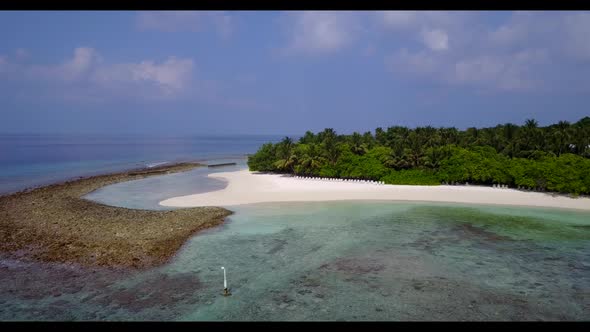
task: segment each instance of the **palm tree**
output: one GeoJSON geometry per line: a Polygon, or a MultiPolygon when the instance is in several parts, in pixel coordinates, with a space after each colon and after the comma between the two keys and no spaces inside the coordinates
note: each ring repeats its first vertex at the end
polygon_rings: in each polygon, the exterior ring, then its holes
{"type": "Polygon", "coordinates": [[[296,163],[298,157],[293,153],[294,145],[293,140],[289,137],[285,137],[279,144],[278,155],[279,159],[273,164],[278,170],[283,171],[294,172],[294,167],[296,163]]]}
{"type": "Polygon", "coordinates": [[[375,139],[370,131],[368,131],[363,134],[363,142],[367,148],[368,149],[372,149],[375,144],[375,139]]]}
{"type": "Polygon", "coordinates": [[[321,143],[321,147],[324,155],[330,163],[335,164],[339,156],[340,152],[337,142],[338,137],[335,131],[331,128],[327,128],[318,134],[318,138],[320,139],[321,143]]]}
{"type": "Polygon", "coordinates": [[[540,144],[539,130],[537,121],[533,119],[527,119],[523,127],[521,132],[523,144],[522,148],[527,152],[523,155],[527,157],[531,155],[534,151],[539,150],[540,144]]]}
{"type": "Polygon", "coordinates": [[[280,159],[275,162],[274,165],[277,170],[291,173],[295,173],[295,166],[297,165],[298,159],[297,155],[295,153],[291,152],[291,154],[284,159],[280,159]]]}
{"type": "Polygon", "coordinates": [[[425,148],[430,147],[438,146],[440,143],[441,139],[438,132],[434,127],[430,126],[425,126],[427,127],[419,127],[415,129],[416,134],[421,138],[418,139],[422,142],[421,143],[425,148]]]}
{"type": "Polygon", "coordinates": [[[294,145],[293,140],[289,137],[285,137],[279,144],[279,157],[282,159],[287,159],[290,155],[294,145]]]}
{"type": "Polygon", "coordinates": [[[439,131],[439,135],[441,139],[441,145],[457,144],[458,139],[458,130],[454,127],[450,127],[452,128],[440,128],[439,131]]]}
{"type": "Polygon", "coordinates": [[[531,118],[532,119],[527,119],[526,118],[524,127],[528,129],[534,129],[538,128],[538,123],[535,119],[531,118]]]}
{"type": "Polygon", "coordinates": [[[354,132],[350,138],[351,150],[354,154],[361,155],[362,155],[369,151],[367,146],[363,141],[363,136],[361,136],[358,132],[354,132]]]}
{"type": "Polygon", "coordinates": [[[465,138],[462,143],[463,146],[468,146],[473,145],[478,141],[479,137],[479,131],[478,129],[474,127],[470,127],[464,132],[464,136],[465,138]]]}
{"type": "Polygon", "coordinates": [[[408,137],[408,144],[409,148],[405,149],[404,154],[409,161],[412,166],[415,167],[421,166],[422,162],[422,158],[424,154],[424,150],[427,146],[427,140],[429,140],[429,136],[425,134],[426,130],[423,128],[418,128],[414,131],[411,131],[408,137]]]}
{"type": "Polygon", "coordinates": [[[503,126],[503,130],[504,138],[506,142],[506,146],[504,150],[507,155],[512,158],[517,152],[519,147],[519,143],[517,138],[518,126],[511,123],[508,123],[503,126]]]}
{"type": "Polygon", "coordinates": [[[401,157],[403,153],[404,148],[408,147],[408,138],[411,132],[408,128],[399,126],[389,127],[385,134],[387,138],[388,147],[392,149],[397,157],[401,157]]]}
{"type": "Polygon", "coordinates": [[[300,138],[299,143],[305,144],[309,144],[317,142],[316,141],[316,137],[313,132],[309,131],[306,131],[303,137],[300,138]]]}
{"type": "Polygon", "coordinates": [[[379,127],[375,129],[375,138],[377,142],[377,144],[382,146],[386,146],[388,145],[387,138],[386,134],[381,127],[379,127]]]}
{"type": "Polygon", "coordinates": [[[440,163],[445,156],[444,149],[444,147],[431,147],[425,150],[422,164],[423,163],[426,167],[433,169],[437,169],[440,165],[440,163]]]}
{"type": "Polygon", "coordinates": [[[559,157],[567,147],[567,143],[568,143],[571,137],[570,124],[566,121],[559,121],[555,127],[555,130],[553,134],[554,142],[554,147],[556,152],[559,157]]]}
{"type": "Polygon", "coordinates": [[[334,129],[332,128],[325,128],[322,132],[318,133],[318,138],[320,142],[323,142],[327,140],[336,140],[337,136],[337,135],[334,129]]]}
{"type": "Polygon", "coordinates": [[[303,144],[298,146],[298,149],[297,153],[301,156],[298,160],[298,165],[295,167],[301,171],[297,172],[308,175],[314,174],[316,170],[318,170],[326,163],[326,159],[322,155],[319,146],[315,144],[303,144]]]}

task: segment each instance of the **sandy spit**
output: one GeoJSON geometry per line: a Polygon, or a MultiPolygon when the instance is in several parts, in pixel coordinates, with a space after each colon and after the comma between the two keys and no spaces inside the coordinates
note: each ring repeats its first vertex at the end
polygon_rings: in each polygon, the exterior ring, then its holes
{"type": "Polygon", "coordinates": [[[417,201],[507,205],[560,208],[590,210],[590,198],[583,197],[575,198],[545,193],[521,191],[514,189],[503,189],[479,186],[446,186],[382,185],[321,180],[309,180],[296,178],[291,176],[274,174],[264,174],[243,170],[233,172],[213,173],[208,176],[227,181],[227,187],[218,191],[170,198],[159,203],[163,206],[176,207],[231,206],[246,204],[270,202],[335,201],[348,200],[417,201]]]}

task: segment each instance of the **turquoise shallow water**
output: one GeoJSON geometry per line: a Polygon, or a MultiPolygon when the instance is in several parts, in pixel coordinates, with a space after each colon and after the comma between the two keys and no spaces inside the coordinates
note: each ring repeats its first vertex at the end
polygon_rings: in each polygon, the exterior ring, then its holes
{"type": "MultiPolygon", "coordinates": [[[[0,264],[0,320],[345,320],[588,320],[590,316],[590,214],[578,211],[452,204],[376,202],[322,202],[318,203],[274,203],[230,207],[235,213],[220,227],[203,232],[188,241],[169,264],[143,272],[129,272],[2,260],[0,264]],[[222,265],[226,267],[231,297],[222,297],[223,279],[222,265]]],[[[104,192],[123,197],[138,187],[141,192],[155,192],[148,182],[105,187],[104,192]]],[[[173,183],[197,183],[204,174],[186,172],[181,180],[169,175],[160,177],[159,190],[173,183]]],[[[140,204],[128,198],[128,204],[147,208],[151,203],[140,204]]]]}
{"type": "Polygon", "coordinates": [[[162,176],[157,176],[136,180],[118,183],[101,188],[86,195],[84,198],[108,205],[137,209],[162,210],[169,210],[174,208],[160,206],[159,202],[168,198],[172,197],[219,190],[223,189],[227,185],[225,181],[206,177],[210,173],[234,171],[243,169],[247,169],[246,159],[241,159],[226,159],[208,160],[206,164],[215,164],[235,162],[237,165],[224,166],[212,168],[204,167],[200,167],[187,172],[176,173],[162,176]]]}

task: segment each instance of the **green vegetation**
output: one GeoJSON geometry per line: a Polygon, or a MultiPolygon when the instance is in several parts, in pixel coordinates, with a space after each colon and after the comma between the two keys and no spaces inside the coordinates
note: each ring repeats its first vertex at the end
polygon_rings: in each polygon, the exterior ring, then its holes
{"type": "Polygon", "coordinates": [[[485,185],[500,184],[515,188],[576,194],[590,194],[590,117],[586,117],[573,124],[564,121],[545,127],[539,127],[535,120],[527,120],[522,127],[510,123],[489,128],[469,128],[464,131],[453,128],[418,127],[414,129],[398,126],[390,127],[385,130],[377,128],[374,133],[368,132],[361,134],[356,132],[351,135],[339,135],[330,128],[316,134],[309,131],[295,143],[289,136],[277,144],[267,143],[248,159],[248,165],[251,171],[274,172],[310,176],[379,180],[389,184],[410,184],[433,185],[444,183],[469,183],[485,185]]]}

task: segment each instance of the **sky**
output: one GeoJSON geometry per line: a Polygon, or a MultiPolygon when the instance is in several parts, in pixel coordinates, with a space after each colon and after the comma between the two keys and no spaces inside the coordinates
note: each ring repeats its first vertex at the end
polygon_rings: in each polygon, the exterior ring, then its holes
{"type": "Polygon", "coordinates": [[[0,17],[0,133],[211,134],[265,134],[294,135],[331,128],[340,133],[363,132],[396,125],[411,126],[454,126],[458,128],[490,126],[507,122],[522,124],[527,118],[535,118],[542,126],[562,120],[573,122],[590,115],[590,12],[364,11],[287,11],[184,11],[142,12],[120,11],[2,11],[0,17]]]}

